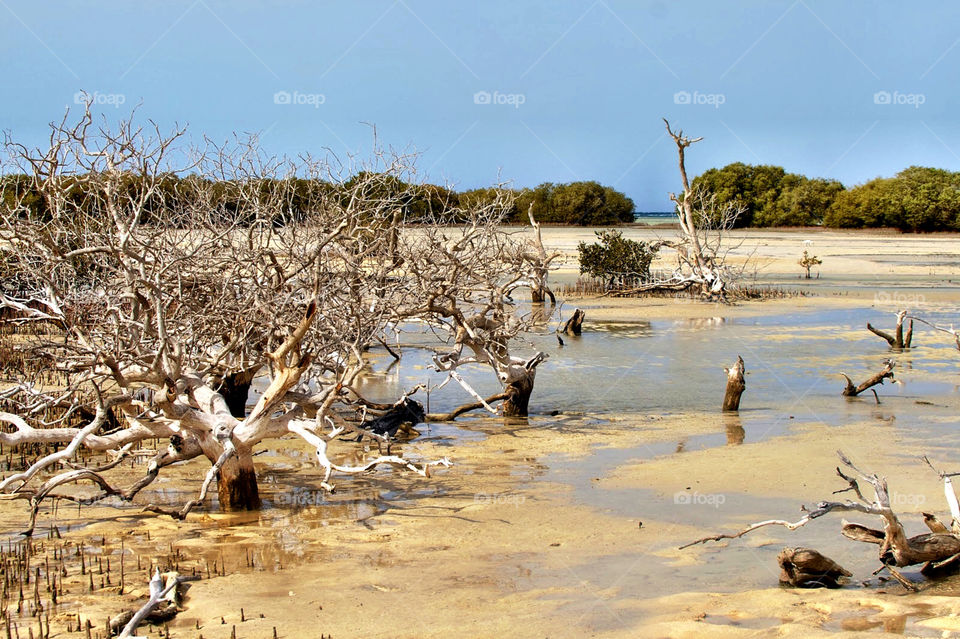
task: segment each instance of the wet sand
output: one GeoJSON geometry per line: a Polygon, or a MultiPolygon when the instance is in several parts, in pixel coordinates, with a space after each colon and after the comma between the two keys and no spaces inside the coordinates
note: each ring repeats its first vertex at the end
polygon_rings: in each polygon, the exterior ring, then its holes
{"type": "MultiPolygon", "coordinates": [[[[914,636],[960,636],[960,578],[928,585],[917,595],[874,577],[876,548],[841,538],[839,515],[824,517],[794,532],[769,527],[737,540],[676,549],[687,542],[772,517],[798,519],[802,503],[811,506],[846,485],[834,474],[840,448],[866,469],[885,474],[909,535],[923,532],[919,511],[947,512],[941,484],[916,457],[927,453],[939,467],[958,471],[959,354],[945,336],[918,328],[916,349],[899,357],[898,384],[881,386],[879,406],[870,398],[844,400],[838,371],[862,377],[890,354],[882,340],[864,331],[863,321],[892,322],[892,312],[906,301],[923,316],[960,324],[960,244],[957,237],[807,231],[743,231],[746,246],[766,262],[764,281],[799,287],[797,257],[804,247],[825,259],[816,295],[727,306],[661,298],[568,300],[564,309],[587,308],[586,336],[558,350],[539,373],[531,420],[516,425],[481,416],[418,428],[423,435],[401,448],[412,459],[450,458],[456,465],[425,479],[385,468],[361,477],[336,477],[337,493],[324,495],[309,450],[297,440],[271,443],[256,460],[266,508],[258,514],[219,514],[214,504],[182,523],[138,512],[146,501],[178,503],[195,490],[205,468],[199,461],[178,468],[126,509],[62,506],[55,519],[62,537],[47,544],[79,543],[116,563],[124,543],[127,594],[106,586],[89,591],[84,577],[70,567],[68,591],[52,615],[55,629],[78,611],[97,627],[107,615],[138,605],[151,562],[210,577],[194,583],[169,632],[178,637],[271,637],[371,637],[511,636],[524,637],[859,637],[884,632],[914,636]],[[775,556],[785,546],[817,547],[856,574],[841,590],[817,591],[778,588],[775,556]],[[718,414],[724,364],[739,351],[747,361],[747,388],[739,417],[718,414]]],[[[389,396],[423,372],[414,358],[406,370],[376,373],[368,387],[389,396]]],[[[577,229],[544,229],[546,243],[569,252],[593,233],[577,229]]],[[[4,530],[11,535],[27,520],[23,502],[2,502],[4,530]]],[[[457,392],[432,398],[436,405],[464,400],[457,392]]],[[[37,533],[51,524],[51,512],[43,511],[37,533]]],[[[573,276],[569,261],[558,277],[573,276]]],[[[876,527],[868,517],[848,517],[876,527]]]]}

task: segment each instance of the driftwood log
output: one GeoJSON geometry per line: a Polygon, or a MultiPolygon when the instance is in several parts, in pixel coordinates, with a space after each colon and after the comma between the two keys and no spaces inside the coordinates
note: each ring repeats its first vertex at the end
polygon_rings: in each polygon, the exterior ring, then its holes
{"type": "Polygon", "coordinates": [[[149,599],[139,610],[122,613],[110,620],[110,635],[119,633],[120,639],[136,636],[136,628],[145,621],[153,623],[163,623],[172,619],[177,613],[183,592],[187,586],[184,582],[193,581],[200,578],[195,576],[182,576],[175,572],[164,573],[162,576],[157,568],[149,583],[149,599]]]}
{"type": "MultiPolygon", "coordinates": [[[[883,384],[885,379],[894,379],[893,369],[895,365],[895,361],[887,359],[884,363],[884,368],[880,371],[855,387],[849,376],[844,373],[840,373],[846,380],[846,386],[842,392],[842,396],[849,397],[854,397],[878,384],[883,384]]],[[[876,398],[876,391],[874,390],[874,394],[876,398]]],[[[879,402],[878,396],[876,401],[879,402]]]]}
{"type": "Polygon", "coordinates": [[[902,310],[897,313],[897,322],[894,335],[878,329],[874,327],[868,322],[866,326],[869,331],[881,337],[887,341],[891,348],[900,350],[905,349],[909,349],[911,346],[913,331],[913,319],[910,319],[909,327],[905,335],[903,328],[904,321],[907,316],[907,310],[902,310]]]}
{"type": "Polygon", "coordinates": [[[727,382],[725,394],[722,407],[722,411],[735,411],[739,410],[740,399],[742,394],[745,389],[745,368],[743,358],[738,356],[737,362],[731,367],[723,369],[727,374],[727,382]]]}
{"type": "Polygon", "coordinates": [[[797,587],[811,588],[820,587],[836,588],[840,586],[839,580],[844,577],[849,577],[853,575],[834,561],[815,550],[807,548],[786,548],[778,555],[777,560],[781,568],[780,583],[797,587]]]}
{"type": "MultiPolygon", "coordinates": [[[[852,492],[857,498],[844,501],[822,501],[813,509],[801,508],[805,516],[794,522],[781,519],[772,519],[754,523],[735,533],[713,535],[682,545],[681,549],[706,542],[739,538],[757,529],[773,525],[782,526],[790,530],[795,530],[831,512],[857,512],[881,517],[883,524],[883,530],[870,528],[861,524],[842,522],[841,534],[851,539],[878,545],[881,567],[886,569],[907,588],[916,589],[915,585],[900,574],[895,568],[923,564],[921,573],[927,576],[941,575],[946,570],[956,570],[960,565],[960,503],[952,487],[951,478],[959,473],[945,473],[938,471],[924,458],[944,482],[944,493],[950,508],[952,519],[949,528],[933,515],[925,512],[923,519],[932,532],[908,538],[898,517],[893,511],[886,479],[876,474],[868,474],[856,467],[842,452],[837,451],[842,465],[851,470],[856,477],[847,475],[838,466],[837,473],[847,483],[848,487],[833,494],[852,492]],[[866,481],[873,488],[874,498],[868,499],[861,490],[859,481],[866,481]]],[[[781,552],[781,567],[787,557],[781,552]]],[[[797,573],[812,573],[801,569],[797,573]]]]}
{"type": "Polygon", "coordinates": [[[585,312],[577,307],[571,317],[564,322],[559,331],[560,333],[572,336],[579,336],[582,332],[582,326],[585,316],[585,312]]]}

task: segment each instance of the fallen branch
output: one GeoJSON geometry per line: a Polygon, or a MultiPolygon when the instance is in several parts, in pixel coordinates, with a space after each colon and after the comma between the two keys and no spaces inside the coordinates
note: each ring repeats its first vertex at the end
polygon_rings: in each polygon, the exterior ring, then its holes
{"type": "Polygon", "coordinates": [[[179,584],[189,579],[178,575],[167,579],[165,584],[158,567],[149,583],[149,600],[136,612],[125,626],[120,634],[118,639],[126,639],[134,636],[137,628],[154,610],[158,605],[167,599],[170,594],[179,584]]]}
{"type": "Polygon", "coordinates": [[[444,422],[453,421],[459,416],[472,411],[484,408],[484,404],[491,405],[495,402],[504,400],[511,396],[505,392],[493,395],[485,399],[483,403],[479,402],[475,402],[462,405],[450,412],[446,413],[430,413],[426,415],[426,421],[431,422],[444,422]]]}
{"type": "Polygon", "coordinates": [[[846,387],[842,392],[842,396],[851,397],[856,396],[876,385],[883,384],[885,379],[894,379],[893,369],[895,366],[895,361],[887,359],[884,363],[884,368],[880,371],[859,385],[854,387],[852,380],[844,373],[840,373],[846,380],[846,387]]]}

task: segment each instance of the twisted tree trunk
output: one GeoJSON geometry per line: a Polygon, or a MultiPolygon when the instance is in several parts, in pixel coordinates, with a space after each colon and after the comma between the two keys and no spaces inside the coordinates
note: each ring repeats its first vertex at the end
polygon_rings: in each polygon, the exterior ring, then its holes
{"type": "Polygon", "coordinates": [[[217,480],[217,486],[220,508],[225,511],[258,510],[261,506],[256,474],[253,462],[252,451],[248,449],[242,450],[238,449],[237,453],[224,463],[219,472],[217,480]]]}

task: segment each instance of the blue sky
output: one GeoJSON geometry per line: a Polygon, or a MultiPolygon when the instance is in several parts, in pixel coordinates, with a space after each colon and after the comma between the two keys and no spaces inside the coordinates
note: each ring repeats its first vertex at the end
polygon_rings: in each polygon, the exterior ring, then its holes
{"type": "Polygon", "coordinates": [[[140,114],[166,126],[185,122],[194,137],[226,138],[231,132],[262,132],[262,144],[272,153],[368,152],[372,135],[366,123],[375,123],[382,142],[423,153],[418,164],[423,178],[467,188],[492,184],[500,175],[518,187],[591,178],[625,191],[641,210],[669,210],[668,191],[678,189],[674,148],[663,132],[662,116],[703,140],[688,153],[692,173],[736,161],[777,164],[811,176],[836,177],[849,186],[917,164],[960,170],[960,81],[960,2],[903,3],[824,0],[647,2],[637,1],[444,1],[422,0],[275,2],[240,0],[50,2],[0,0],[0,54],[4,63],[0,126],[22,142],[41,144],[48,122],[59,118],[81,88],[96,95],[107,118],[119,118],[140,102],[140,114]]]}

